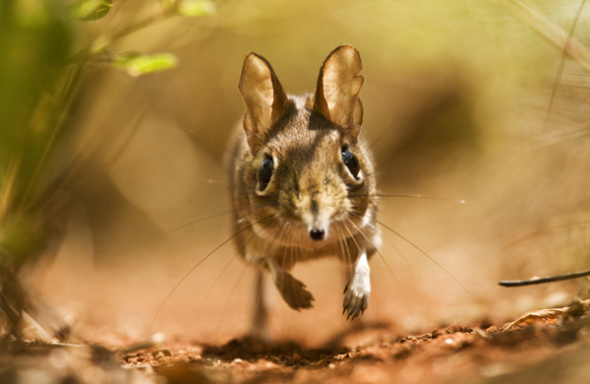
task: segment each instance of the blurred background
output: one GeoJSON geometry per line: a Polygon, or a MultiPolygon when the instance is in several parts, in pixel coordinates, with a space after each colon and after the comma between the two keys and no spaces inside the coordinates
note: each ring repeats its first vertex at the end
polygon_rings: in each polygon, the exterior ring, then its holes
{"type": "MultiPolygon", "coordinates": [[[[349,42],[361,52],[365,82],[361,95],[365,110],[363,130],[374,152],[382,194],[416,194],[441,198],[381,197],[380,216],[385,241],[380,253],[371,260],[373,288],[369,309],[362,318],[367,323],[384,323],[401,332],[419,332],[438,325],[484,319],[501,322],[518,316],[524,311],[566,304],[589,285],[583,280],[514,289],[499,288],[498,280],[529,278],[588,269],[590,207],[589,138],[590,54],[590,7],[581,8],[581,1],[378,1],[196,1],[120,0],[109,3],[106,13],[79,21],[65,21],[59,12],[51,14],[64,32],[63,66],[68,74],[70,100],[62,135],[48,134],[38,140],[51,143],[50,151],[5,143],[16,150],[1,159],[5,207],[15,203],[6,198],[11,163],[38,151],[39,170],[30,185],[38,201],[59,201],[43,212],[44,240],[35,262],[20,271],[25,281],[53,308],[70,321],[74,334],[86,340],[117,344],[145,337],[155,332],[207,342],[223,342],[247,332],[251,314],[253,274],[228,242],[231,226],[223,160],[227,142],[244,111],[237,87],[243,59],[251,50],[269,59],[285,89],[294,94],[313,92],[322,60],[338,45],[349,42]],[[165,68],[145,74],[129,65],[131,57],[164,57],[165,68]]],[[[351,327],[341,314],[344,271],[337,261],[328,259],[295,266],[294,275],[307,284],[317,301],[310,311],[292,312],[276,294],[271,327],[276,336],[318,345],[351,327]]],[[[11,0],[21,19],[37,11],[26,1],[11,0]]],[[[15,103],[25,103],[6,85],[0,85],[15,103]]],[[[49,39],[35,44],[55,52],[56,42],[49,39]]],[[[29,214],[35,216],[44,204],[31,204],[29,214]]]]}

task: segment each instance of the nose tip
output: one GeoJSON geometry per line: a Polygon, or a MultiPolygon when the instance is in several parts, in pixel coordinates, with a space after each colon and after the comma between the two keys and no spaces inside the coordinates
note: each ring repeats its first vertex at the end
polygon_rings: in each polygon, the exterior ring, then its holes
{"type": "Polygon", "coordinates": [[[322,229],[321,229],[314,228],[310,230],[309,234],[311,238],[312,239],[317,241],[322,240],[324,239],[325,235],[325,231],[322,229]]]}

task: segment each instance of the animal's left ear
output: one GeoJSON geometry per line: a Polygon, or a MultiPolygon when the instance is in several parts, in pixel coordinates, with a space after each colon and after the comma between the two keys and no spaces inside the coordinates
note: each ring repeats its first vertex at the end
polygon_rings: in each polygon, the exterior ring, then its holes
{"type": "Polygon", "coordinates": [[[360,132],[363,116],[363,109],[362,104],[358,96],[364,81],[364,77],[360,73],[362,69],[362,63],[358,51],[351,45],[342,45],[333,51],[324,62],[320,70],[315,97],[314,110],[333,123],[347,129],[355,139],[360,132]]]}
{"type": "Polygon", "coordinates": [[[251,153],[256,154],[265,141],[272,126],[283,117],[287,110],[287,97],[270,63],[264,58],[254,53],[249,53],[245,59],[239,84],[239,90],[242,96],[246,109],[243,124],[251,153]]]}

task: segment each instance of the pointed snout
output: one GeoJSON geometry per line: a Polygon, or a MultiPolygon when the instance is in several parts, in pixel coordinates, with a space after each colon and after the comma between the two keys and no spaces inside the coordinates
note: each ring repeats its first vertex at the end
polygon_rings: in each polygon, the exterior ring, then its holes
{"type": "Polygon", "coordinates": [[[310,220],[308,232],[311,239],[315,241],[320,241],[325,239],[327,235],[327,229],[330,224],[331,208],[328,204],[321,204],[320,201],[319,194],[317,191],[312,193],[309,210],[310,214],[310,220]]]}
{"type": "MultiPolygon", "coordinates": [[[[310,171],[310,175],[301,176],[299,179],[300,184],[299,189],[300,193],[294,199],[294,204],[296,207],[296,214],[305,226],[310,240],[314,242],[320,242],[326,240],[329,236],[329,232],[335,207],[333,192],[328,187],[327,182],[317,182],[317,177],[312,178],[311,175],[321,173],[320,171],[314,169],[314,173],[310,171]]],[[[322,177],[321,180],[327,179],[327,177],[322,177]]]]}

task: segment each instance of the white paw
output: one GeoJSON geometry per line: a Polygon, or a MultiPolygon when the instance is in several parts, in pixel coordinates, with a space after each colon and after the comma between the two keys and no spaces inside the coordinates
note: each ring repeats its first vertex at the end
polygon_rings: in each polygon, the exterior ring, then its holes
{"type": "Polygon", "coordinates": [[[347,315],[347,320],[352,320],[363,313],[368,306],[371,288],[370,277],[370,270],[366,256],[363,252],[356,261],[349,281],[344,290],[343,313],[347,315]]]}

